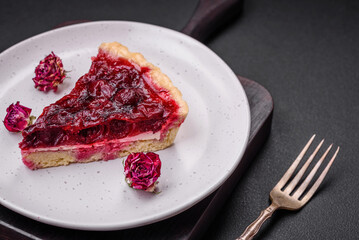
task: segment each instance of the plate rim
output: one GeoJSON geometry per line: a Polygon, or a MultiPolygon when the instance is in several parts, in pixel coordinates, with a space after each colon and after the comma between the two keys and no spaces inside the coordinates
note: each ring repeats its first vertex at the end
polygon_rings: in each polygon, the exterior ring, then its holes
{"type": "MultiPolygon", "coordinates": [[[[243,87],[239,80],[238,81],[239,87],[240,87],[244,96],[244,102],[246,114],[247,129],[243,138],[244,140],[244,145],[234,162],[233,167],[218,181],[207,189],[206,194],[198,195],[186,204],[178,206],[170,211],[166,210],[161,214],[157,214],[153,217],[141,218],[140,221],[126,222],[126,224],[96,224],[92,225],[79,223],[75,226],[71,223],[65,221],[59,220],[44,216],[40,217],[25,208],[12,204],[4,199],[0,198],[0,204],[22,215],[37,221],[55,226],[69,228],[69,229],[86,230],[92,230],[103,231],[129,229],[150,224],[170,218],[192,207],[207,197],[212,193],[222,186],[225,181],[231,176],[240,163],[244,153],[248,144],[251,126],[251,117],[250,108],[247,96],[243,87]]],[[[9,53],[14,49],[16,49],[22,45],[53,33],[73,28],[102,24],[115,24],[146,25],[152,28],[158,28],[186,38],[190,41],[195,42],[208,50],[220,61],[227,67],[236,79],[238,79],[235,73],[233,71],[223,59],[207,46],[201,42],[181,32],[161,26],[135,21],[107,20],[105,21],[93,21],[74,24],[46,31],[35,35],[19,42],[11,46],[0,53],[0,58],[9,53]]]]}

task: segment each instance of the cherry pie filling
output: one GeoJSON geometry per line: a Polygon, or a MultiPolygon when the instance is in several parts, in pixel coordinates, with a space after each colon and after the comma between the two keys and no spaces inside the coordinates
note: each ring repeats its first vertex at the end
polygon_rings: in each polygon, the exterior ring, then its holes
{"type": "Polygon", "coordinates": [[[155,133],[170,127],[177,119],[176,113],[179,107],[169,94],[167,90],[150,84],[150,68],[140,67],[123,58],[113,59],[101,50],[97,57],[94,57],[90,71],[78,80],[74,89],[67,95],[44,109],[43,113],[37,120],[35,124],[28,127],[23,131],[23,141],[19,144],[22,150],[34,148],[89,144],[133,136],[143,133],[155,133]]]}

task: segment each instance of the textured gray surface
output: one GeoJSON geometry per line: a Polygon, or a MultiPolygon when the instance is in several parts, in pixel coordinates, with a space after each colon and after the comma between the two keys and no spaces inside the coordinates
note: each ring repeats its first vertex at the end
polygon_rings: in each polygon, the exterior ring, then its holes
{"type": "Polygon", "coordinates": [[[208,239],[232,239],[243,231],[247,225],[257,217],[259,213],[268,203],[268,193],[289,166],[312,133],[317,133],[319,138],[326,138],[328,143],[333,142],[341,146],[341,150],[335,163],[319,191],[304,209],[298,212],[277,212],[264,226],[257,239],[357,239],[359,231],[357,227],[359,223],[358,210],[358,176],[359,164],[357,160],[358,152],[358,130],[359,102],[358,98],[359,82],[359,70],[358,66],[359,54],[359,3],[352,1],[246,1],[242,18],[208,45],[223,58],[237,73],[259,82],[269,90],[274,100],[274,112],[271,135],[268,142],[240,182],[220,215],[213,224],[207,235],[208,239]]]}
{"type": "MultiPolygon", "coordinates": [[[[307,1],[289,1],[247,0],[241,17],[212,38],[207,43],[236,73],[256,81],[266,87],[272,95],[275,107],[271,134],[266,144],[248,170],[205,236],[206,239],[232,239],[240,234],[268,203],[268,193],[296,156],[312,133],[317,133],[319,138],[326,138],[326,147],[330,141],[342,147],[335,163],[319,191],[308,205],[299,212],[277,212],[262,228],[257,239],[357,239],[359,235],[359,198],[358,193],[359,177],[358,149],[359,85],[359,5],[357,1],[327,0],[307,1]]],[[[196,5],[196,1],[142,1],[0,1],[0,52],[16,43],[34,35],[48,30],[65,21],[82,19],[91,20],[128,20],[150,23],[178,30],[182,28],[190,17],[196,5]]]]}

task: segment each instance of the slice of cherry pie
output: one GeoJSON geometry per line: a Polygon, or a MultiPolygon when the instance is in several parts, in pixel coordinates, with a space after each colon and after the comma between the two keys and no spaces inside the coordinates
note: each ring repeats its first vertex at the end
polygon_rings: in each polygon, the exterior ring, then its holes
{"type": "Polygon", "coordinates": [[[132,152],[154,151],[166,148],[173,143],[178,130],[188,114],[188,107],[179,90],[175,88],[169,78],[156,67],[150,63],[139,53],[129,52],[127,48],[118,42],[100,44],[98,55],[92,58],[92,64],[90,70],[77,81],[73,90],[56,102],[46,107],[33,125],[26,128],[23,132],[23,140],[20,144],[23,162],[31,169],[35,169],[69,164],[75,162],[88,162],[100,160],[109,160],[127,155],[132,152]]]}

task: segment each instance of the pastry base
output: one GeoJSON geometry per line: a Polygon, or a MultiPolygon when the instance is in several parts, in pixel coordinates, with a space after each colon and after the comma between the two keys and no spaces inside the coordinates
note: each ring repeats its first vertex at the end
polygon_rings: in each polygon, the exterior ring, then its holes
{"type": "Polygon", "coordinates": [[[179,129],[178,127],[169,130],[166,136],[161,140],[154,139],[144,140],[140,140],[122,143],[121,145],[114,148],[104,143],[103,145],[91,150],[89,154],[85,157],[78,154],[81,149],[74,148],[70,150],[46,151],[47,150],[35,151],[31,148],[30,151],[24,151],[22,152],[24,164],[33,170],[38,169],[59,166],[65,166],[74,163],[85,163],[102,160],[111,160],[117,158],[124,157],[134,152],[150,152],[164,149],[172,145],[179,129]]]}

